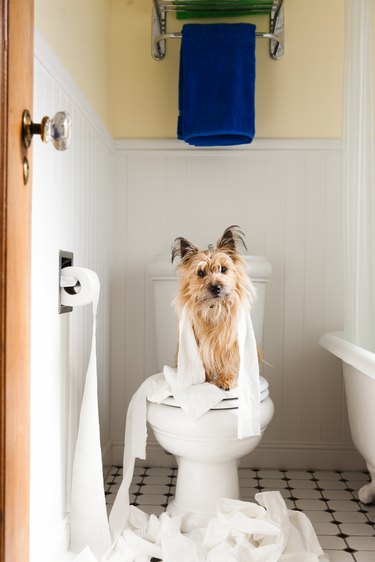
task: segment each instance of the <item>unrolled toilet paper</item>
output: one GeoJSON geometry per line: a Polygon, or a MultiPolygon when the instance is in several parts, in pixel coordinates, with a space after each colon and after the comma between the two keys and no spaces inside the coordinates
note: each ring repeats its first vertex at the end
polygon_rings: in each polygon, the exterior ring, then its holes
{"type": "Polygon", "coordinates": [[[96,320],[100,289],[100,284],[97,274],[89,269],[76,267],[68,267],[64,269],[64,274],[76,278],[79,283],[79,292],[71,294],[62,288],[61,300],[62,304],[73,307],[86,305],[92,303],[93,320],[91,349],[87,371],[81,407],[77,439],[73,463],[70,508],[70,520],[71,532],[70,551],[78,553],[88,545],[98,559],[111,546],[111,540],[106,509],[103,481],[97,387],[96,334],[96,320]]]}

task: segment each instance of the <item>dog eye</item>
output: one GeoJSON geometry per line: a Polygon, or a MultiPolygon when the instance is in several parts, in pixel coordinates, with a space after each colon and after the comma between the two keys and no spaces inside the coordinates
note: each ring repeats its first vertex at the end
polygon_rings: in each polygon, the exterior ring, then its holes
{"type": "Polygon", "coordinates": [[[228,269],[224,266],[221,266],[221,273],[225,273],[227,270],[228,269]]]}
{"type": "Polygon", "coordinates": [[[201,270],[198,270],[197,274],[199,275],[197,276],[204,277],[206,276],[206,272],[204,270],[200,269],[201,270]]]}

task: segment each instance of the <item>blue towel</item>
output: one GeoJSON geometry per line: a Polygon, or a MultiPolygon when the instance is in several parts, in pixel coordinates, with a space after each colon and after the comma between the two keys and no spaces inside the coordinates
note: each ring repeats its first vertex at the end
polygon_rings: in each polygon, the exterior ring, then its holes
{"type": "Polygon", "coordinates": [[[183,26],[180,59],[178,138],[196,146],[219,146],[251,143],[255,133],[255,114],[254,105],[255,83],[255,25],[243,23],[236,24],[188,24],[183,26]]]}

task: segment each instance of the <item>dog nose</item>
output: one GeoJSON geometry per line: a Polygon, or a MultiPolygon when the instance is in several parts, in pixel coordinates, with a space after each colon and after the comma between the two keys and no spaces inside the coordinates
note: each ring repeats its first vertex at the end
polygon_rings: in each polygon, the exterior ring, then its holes
{"type": "Polygon", "coordinates": [[[221,290],[221,286],[219,285],[211,285],[211,291],[214,296],[218,296],[220,294],[221,290]]]}

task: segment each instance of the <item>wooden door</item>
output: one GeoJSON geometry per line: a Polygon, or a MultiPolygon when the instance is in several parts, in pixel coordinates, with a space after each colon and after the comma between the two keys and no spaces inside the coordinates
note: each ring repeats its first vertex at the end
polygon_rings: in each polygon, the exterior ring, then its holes
{"type": "Polygon", "coordinates": [[[31,178],[26,186],[23,180],[24,157],[28,158],[31,177],[31,151],[23,148],[21,141],[21,129],[22,113],[25,108],[32,110],[33,64],[33,0],[0,0],[1,18],[0,39],[1,43],[0,64],[0,272],[0,331],[1,341],[0,366],[0,562],[27,562],[29,558],[29,354],[30,310],[30,256],[31,178]]]}

